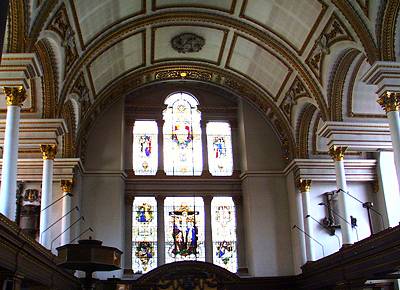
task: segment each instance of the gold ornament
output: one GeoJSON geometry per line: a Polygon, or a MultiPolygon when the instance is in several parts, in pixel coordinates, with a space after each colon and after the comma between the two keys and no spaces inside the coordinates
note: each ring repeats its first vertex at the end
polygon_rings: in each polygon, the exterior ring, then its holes
{"type": "Polygon", "coordinates": [[[42,151],[42,156],[43,160],[52,160],[54,159],[57,152],[57,145],[55,144],[46,144],[44,145],[40,145],[41,153],[42,151]]]}
{"type": "Polygon", "coordinates": [[[4,87],[3,89],[6,96],[6,102],[7,106],[21,106],[24,101],[25,101],[26,97],[26,93],[25,89],[21,86],[17,87],[4,87]]]}
{"type": "Polygon", "coordinates": [[[344,154],[347,149],[347,147],[345,146],[338,146],[334,145],[329,148],[329,154],[335,162],[336,161],[342,161],[344,158],[344,154]]]}
{"type": "Polygon", "coordinates": [[[303,193],[304,192],[310,192],[311,188],[311,182],[312,182],[311,180],[307,180],[299,179],[297,183],[297,187],[299,190],[299,191],[303,193]]]}
{"type": "Polygon", "coordinates": [[[61,186],[63,193],[71,193],[72,191],[73,181],[71,180],[61,180],[61,186]]]}
{"type": "Polygon", "coordinates": [[[387,92],[385,93],[379,97],[377,101],[380,106],[384,109],[386,113],[393,111],[399,111],[400,109],[400,92],[387,92]]]}

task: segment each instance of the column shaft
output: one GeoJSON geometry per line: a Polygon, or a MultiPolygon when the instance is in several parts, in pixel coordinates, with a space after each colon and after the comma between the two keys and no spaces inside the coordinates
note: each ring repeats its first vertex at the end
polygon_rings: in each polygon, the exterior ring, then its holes
{"type": "Polygon", "coordinates": [[[393,150],[394,154],[394,160],[396,168],[397,178],[399,185],[399,189],[400,187],[400,118],[399,111],[389,111],[387,114],[388,119],[390,128],[392,143],[393,150]]]}
{"type": "Polygon", "coordinates": [[[19,121],[20,119],[20,106],[8,106],[7,111],[5,135],[4,139],[3,156],[2,177],[1,181],[0,204],[0,213],[1,213],[11,220],[15,221],[16,201],[16,194],[17,172],[18,150],[19,121]]]}
{"type": "Polygon", "coordinates": [[[51,230],[46,230],[50,224],[51,216],[50,218],[51,212],[51,207],[47,207],[52,203],[52,193],[53,171],[53,159],[44,159],[43,162],[42,190],[41,199],[40,227],[40,243],[48,249],[50,249],[51,239],[51,230]]]}
{"type": "Polygon", "coordinates": [[[165,196],[158,195],[160,196],[156,196],[157,204],[157,266],[160,266],[165,264],[165,232],[164,211],[164,204],[165,196]]]}
{"type": "MultiPolygon", "coordinates": [[[[301,192],[296,192],[295,200],[297,225],[302,229],[304,229],[304,216],[302,202],[302,196],[301,192]]],[[[303,265],[307,262],[307,258],[306,251],[304,234],[299,231],[296,231],[299,242],[301,262],[302,266],[303,265]]]]}
{"type": "MultiPolygon", "coordinates": [[[[66,216],[62,219],[61,224],[61,234],[62,232],[61,239],[61,246],[69,243],[70,239],[70,232],[69,228],[71,224],[71,214],[66,214],[71,211],[72,207],[72,196],[68,195],[63,198],[62,209],[62,216],[66,216]]],[[[64,194],[68,194],[65,191],[64,194]]],[[[69,194],[71,194],[70,191],[69,194]]]]}
{"type": "Polygon", "coordinates": [[[211,214],[211,202],[213,197],[211,196],[204,196],[203,199],[204,203],[205,223],[205,261],[211,263],[213,262],[213,250],[212,235],[211,214]]]}
{"type": "Polygon", "coordinates": [[[305,236],[305,243],[306,255],[307,261],[313,261],[315,260],[313,240],[309,237],[313,237],[313,231],[310,218],[306,218],[310,213],[310,193],[307,191],[303,191],[302,194],[303,215],[304,223],[304,231],[310,236],[308,236],[305,236]]]}

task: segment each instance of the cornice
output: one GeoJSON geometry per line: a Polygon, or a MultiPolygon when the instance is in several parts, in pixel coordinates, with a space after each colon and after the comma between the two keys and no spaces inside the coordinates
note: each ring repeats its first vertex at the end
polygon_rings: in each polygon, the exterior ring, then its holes
{"type": "Polygon", "coordinates": [[[358,14],[354,10],[350,3],[346,0],[332,0],[332,2],[339,10],[343,14],[354,30],[361,42],[365,50],[369,63],[373,63],[379,59],[379,51],[377,47],[374,39],[371,34],[366,25],[358,14]]]}

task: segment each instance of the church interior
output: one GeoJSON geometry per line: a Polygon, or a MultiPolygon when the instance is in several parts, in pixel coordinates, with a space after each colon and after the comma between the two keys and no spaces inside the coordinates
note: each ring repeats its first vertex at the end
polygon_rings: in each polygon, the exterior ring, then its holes
{"type": "Polygon", "coordinates": [[[400,0],[13,0],[0,0],[0,151],[1,155],[0,226],[0,290],[47,289],[185,290],[264,289],[312,290],[347,289],[400,289],[400,48],[400,0]]]}

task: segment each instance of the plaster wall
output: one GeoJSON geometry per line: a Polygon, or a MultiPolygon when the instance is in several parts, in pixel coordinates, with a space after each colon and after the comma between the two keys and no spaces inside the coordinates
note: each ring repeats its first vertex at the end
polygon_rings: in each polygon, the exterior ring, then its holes
{"type": "MultiPolygon", "coordinates": [[[[115,247],[123,251],[124,231],[125,226],[124,217],[124,176],[121,171],[123,164],[123,127],[124,118],[123,109],[124,99],[117,102],[107,111],[103,114],[92,129],[88,138],[85,167],[85,171],[82,178],[81,192],[82,214],[85,218],[85,223],[82,228],[92,227],[94,231],[93,238],[102,240],[104,245],[115,247]]],[[[121,271],[116,271],[112,272],[99,272],[96,274],[97,278],[104,279],[114,276],[121,277],[121,271]]]]}

